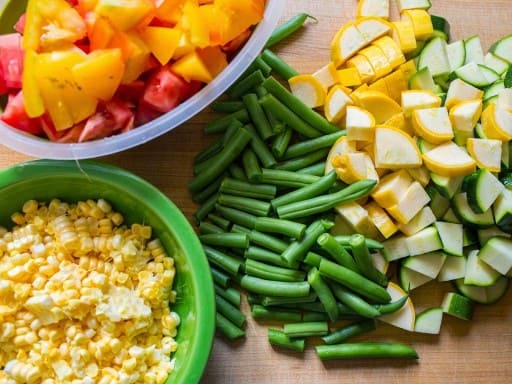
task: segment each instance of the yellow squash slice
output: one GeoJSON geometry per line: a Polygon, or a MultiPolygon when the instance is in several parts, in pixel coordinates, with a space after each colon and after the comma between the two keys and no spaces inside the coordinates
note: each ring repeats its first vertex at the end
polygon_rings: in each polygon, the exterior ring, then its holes
{"type": "Polygon", "coordinates": [[[454,136],[452,125],[448,114],[448,110],[444,107],[439,107],[437,108],[415,109],[412,115],[412,121],[415,132],[419,136],[434,144],[439,144],[446,141],[451,140],[454,136]]]}
{"type": "Polygon", "coordinates": [[[382,124],[388,120],[393,116],[401,112],[401,108],[399,104],[382,92],[369,90],[369,91],[353,94],[354,102],[356,105],[366,110],[374,116],[376,124],[382,124]]]}
{"type": "Polygon", "coordinates": [[[500,172],[501,168],[502,140],[488,139],[469,138],[467,141],[467,149],[469,153],[477,163],[478,167],[486,169],[492,172],[500,172]]]}
{"type": "Polygon", "coordinates": [[[395,128],[384,126],[377,126],[375,132],[375,139],[374,156],[376,168],[385,168],[394,169],[419,167],[422,163],[421,155],[415,142],[407,133],[395,128]]]}
{"type": "Polygon", "coordinates": [[[362,141],[366,141],[371,142],[374,138],[375,124],[375,120],[372,114],[366,110],[355,106],[348,106],[346,112],[346,125],[345,123],[346,133],[347,137],[351,140],[362,141]]]}
{"type": "Polygon", "coordinates": [[[476,163],[474,159],[467,154],[461,147],[450,141],[448,141],[423,154],[423,159],[427,168],[432,172],[445,176],[460,176],[469,174],[475,171],[476,167],[476,163]]]}
{"type": "Polygon", "coordinates": [[[310,108],[320,107],[324,104],[326,96],[326,89],[318,79],[312,75],[306,74],[302,74],[290,78],[288,81],[292,94],[302,101],[306,105],[310,108]]]}

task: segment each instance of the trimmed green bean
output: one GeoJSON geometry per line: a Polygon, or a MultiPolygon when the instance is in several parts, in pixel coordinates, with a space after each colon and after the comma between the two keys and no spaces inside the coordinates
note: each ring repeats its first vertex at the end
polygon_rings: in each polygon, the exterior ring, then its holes
{"type": "Polygon", "coordinates": [[[248,110],[250,118],[258,133],[262,140],[266,141],[269,138],[274,135],[274,131],[267,118],[259,102],[258,96],[254,93],[248,93],[243,96],[242,99],[247,110],[248,110]]]}
{"type": "Polygon", "coordinates": [[[293,132],[289,127],[285,127],[282,131],[275,136],[271,145],[271,150],[274,155],[277,159],[281,159],[286,151],[288,147],[292,137],[293,132]]]}
{"type": "Polygon", "coordinates": [[[311,198],[319,195],[326,192],[334,183],[337,178],[336,172],[332,171],[330,173],[320,178],[316,181],[310,184],[298,189],[282,195],[271,200],[271,204],[274,210],[278,207],[311,198]]]}
{"type": "Polygon", "coordinates": [[[397,311],[403,307],[407,301],[409,297],[409,295],[408,294],[393,302],[386,304],[378,304],[373,306],[379,311],[379,313],[382,315],[393,313],[397,311]]]}
{"type": "Polygon", "coordinates": [[[280,309],[274,308],[270,309],[258,304],[253,304],[251,310],[251,314],[254,319],[274,320],[281,321],[291,321],[289,322],[301,321],[302,316],[300,312],[294,310],[280,309]]]}
{"type": "Polygon", "coordinates": [[[271,76],[264,81],[262,85],[282,103],[291,110],[292,110],[305,122],[319,131],[325,134],[336,132],[340,129],[337,125],[329,123],[325,118],[309,107],[296,97],[286,88],[274,78],[271,76]]]}
{"type": "Polygon", "coordinates": [[[213,111],[221,113],[232,113],[240,110],[244,108],[244,104],[242,101],[232,100],[218,100],[214,102],[210,106],[213,111]]]}
{"type": "Polygon", "coordinates": [[[272,68],[259,56],[257,56],[244,73],[241,77],[242,78],[246,77],[249,74],[254,72],[255,71],[260,70],[264,76],[265,77],[269,76],[272,71],[272,68]]]}
{"type": "Polygon", "coordinates": [[[327,322],[323,321],[317,322],[310,322],[290,323],[284,324],[283,328],[284,332],[288,337],[295,338],[299,337],[322,336],[326,335],[329,331],[327,322]]]}
{"type": "Polygon", "coordinates": [[[261,305],[261,301],[263,296],[248,292],[246,293],[247,301],[251,306],[256,304],[257,305],[261,305]]]}
{"type": "Polygon", "coordinates": [[[242,328],[246,321],[246,317],[239,309],[234,306],[228,301],[219,295],[215,295],[216,310],[225,317],[238,327],[242,328]]]}
{"type": "MultiPolygon", "coordinates": [[[[223,147],[226,146],[230,139],[236,132],[237,128],[241,128],[245,125],[238,120],[234,120],[227,126],[226,130],[222,136],[222,141],[223,147]]],[[[215,161],[216,159],[214,158],[210,161],[215,161]]]]}
{"type": "Polygon", "coordinates": [[[218,285],[223,288],[227,288],[229,283],[231,279],[230,278],[227,274],[212,266],[210,266],[210,269],[211,273],[214,283],[218,285]]]}
{"type": "MultiPolygon", "coordinates": [[[[279,119],[274,115],[271,113],[266,112],[268,111],[264,111],[265,114],[272,128],[274,136],[278,135],[287,129],[286,124],[279,119]]],[[[264,96],[269,93],[268,92],[264,87],[260,87],[262,90],[261,95],[260,93],[259,98],[260,98],[264,96]]]]}
{"type": "Polygon", "coordinates": [[[320,264],[321,259],[322,261],[322,256],[316,253],[310,251],[310,252],[307,253],[303,261],[306,264],[313,267],[319,268],[320,264]]]}
{"type": "Polygon", "coordinates": [[[247,275],[269,280],[275,281],[290,282],[299,282],[304,281],[305,273],[302,271],[270,265],[253,259],[247,259],[245,263],[245,272],[247,275]]]}
{"type": "Polygon", "coordinates": [[[306,228],[305,235],[301,240],[292,242],[283,252],[280,256],[292,267],[296,267],[299,262],[302,261],[319,236],[332,226],[332,222],[327,222],[323,220],[316,220],[306,228]]]}
{"type": "Polygon", "coordinates": [[[234,179],[246,181],[247,177],[244,171],[238,164],[233,163],[229,166],[228,171],[229,175],[234,179]]]}
{"type": "Polygon", "coordinates": [[[276,233],[300,240],[302,239],[305,233],[306,229],[306,225],[301,223],[294,222],[289,220],[284,220],[276,218],[270,217],[257,217],[255,224],[254,229],[266,233],[264,232],[276,233]]]}
{"type": "Polygon", "coordinates": [[[297,188],[303,187],[307,185],[311,184],[321,179],[317,176],[302,174],[290,171],[261,168],[261,182],[278,186],[297,188]]]}
{"type": "Polygon", "coordinates": [[[279,330],[271,328],[268,328],[267,333],[268,340],[271,345],[277,346],[283,348],[292,350],[298,352],[303,352],[305,347],[305,339],[301,338],[297,338],[291,339],[283,332],[279,330]]]}
{"type": "Polygon", "coordinates": [[[273,114],[289,127],[304,136],[310,138],[322,136],[322,132],[314,128],[299,117],[295,112],[280,101],[273,95],[269,93],[259,99],[259,101],[266,113],[273,114]]]}
{"type": "Polygon", "coordinates": [[[224,233],[225,233],[225,230],[218,226],[212,223],[204,221],[200,221],[199,224],[199,233],[202,234],[224,233]]]}
{"type": "Polygon", "coordinates": [[[228,220],[236,224],[249,228],[253,228],[256,220],[257,216],[251,214],[240,210],[220,205],[221,204],[216,204],[215,207],[216,211],[228,220]]]}
{"type": "Polygon", "coordinates": [[[273,185],[267,184],[255,184],[242,181],[227,177],[222,182],[220,185],[220,192],[229,194],[234,195],[253,198],[264,200],[270,200],[275,197],[277,188],[273,185]]]}
{"type": "Polygon", "coordinates": [[[310,15],[306,13],[299,13],[294,16],[288,20],[284,23],[275,28],[266,44],[265,44],[264,48],[268,48],[278,43],[291,35],[299,29],[300,29],[307,19],[310,18],[317,22],[317,19],[310,15]]]}
{"type": "Polygon", "coordinates": [[[261,85],[255,88],[255,92],[258,97],[258,98],[262,96],[263,96],[269,92],[261,85]]]}
{"type": "Polygon", "coordinates": [[[383,286],[387,286],[388,280],[386,276],[378,270],[375,267],[367,246],[366,245],[364,236],[360,234],[355,234],[351,236],[350,243],[353,253],[354,259],[356,263],[361,274],[371,280],[383,286]]]}
{"type": "Polygon", "coordinates": [[[242,160],[243,168],[248,180],[252,182],[256,182],[260,179],[261,169],[258,158],[254,152],[251,148],[246,148],[242,155],[242,160]]]}
{"type": "Polygon", "coordinates": [[[275,252],[282,253],[288,246],[288,242],[271,235],[259,231],[253,230],[249,233],[249,238],[251,242],[257,245],[264,247],[269,250],[275,252]]]}
{"type": "MultiPolygon", "coordinates": [[[[238,98],[243,96],[251,91],[259,85],[262,84],[265,78],[261,70],[259,69],[255,71],[240,79],[236,82],[228,89],[227,94],[233,98],[238,98]]],[[[265,63],[269,65],[269,63],[265,63]]]]}
{"type": "Polygon", "coordinates": [[[317,176],[323,176],[325,171],[325,161],[321,161],[323,162],[320,162],[304,168],[302,168],[296,171],[297,173],[314,175],[317,176]]]}
{"type": "Polygon", "coordinates": [[[391,298],[386,289],[370,280],[347,268],[325,259],[321,259],[319,270],[321,274],[341,284],[346,287],[348,287],[355,292],[377,303],[390,303],[391,298]]]}
{"type": "Polygon", "coordinates": [[[364,333],[372,331],[376,329],[376,325],[374,319],[369,319],[353,323],[338,329],[321,338],[325,344],[330,345],[334,344],[338,344],[344,342],[350,338],[357,336],[364,333]]]}
{"type": "Polygon", "coordinates": [[[229,231],[231,224],[229,221],[224,218],[213,213],[209,213],[207,217],[211,222],[225,231],[229,231]]]}
{"type": "Polygon", "coordinates": [[[249,245],[249,239],[247,234],[240,233],[226,232],[227,233],[209,234],[204,234],[199,236],[200,241],[204,244],[223,247],[228,248],[241,248],[246,249],[249,245]]]}
{"type": "Polygon", "coordinates": [[[336,300],[330,288],[322,278],[317,268],[313,267],[308,271],[307,280],[308,282],[316,293],[331,321],[336,321],[339,316],[336,300]]]}
{"type": "Polygon", "coordinates": [[[377,343],[365,342],[363,343],[349,343],[330,345],[320,345],[315,347],[318,356],[321,360],[336,359],[372,358],[405,358],[418,359],[418,354],[412,347],[397,343],[387,343],[383,342],[377,343]]]}
{"type": "Polygon", "coordinates": [[[196,222],[197,223],[199,223],[206,218],[208,214],[212,212],[215,208],[218,196],[218,193],[214,193],[216,194],[211,195],[194,213],[193,215],[196,222]]]}
{"type": "Polygon", "coordinates": [[[318,298],[316,292],[311,292],[307,296],[301,297],[281,297],[267,296],[263,296],[260,303],[266,307],[269,306],[279,306],[287,304],[306,303],[314,302],[318,298]]]}
{"type": "Polygon", "coordinates": [[[241,268],[243,263],[242,261],[235,257],[227,254],[214,248],[207,245],[203,245],[203,248],[207,257],[209,261],[215,265],[228,273],[232,276],[236,275],[241,268]]]}
{"type": "Polygon", "coordinates": [[[287,219],[293,219],[308,216],[327,211],[338,205],[359,199],[369,194],[375,185],[377,181],[368,179],[364,180],[358,181],[343,189],[337,192],[318,196],[305,200],[284,205],[277,208],[277,213],[280,218],[287,219]]]}
{"type": "Polygon", "coordinates": [[[264,248],[259,247],[251,245],[245,252],[245,258],[259,261],[272,264],[277,266],[284,267],[288,267],[288,264],[281,258],[280,254],[275,253],[264,248]]]}
{"type": "Polygon", "coordinates": [[[216,312],[216,329],[218,330],[225,336],[229,339],[232,340],[245,336],[245,331],[241,329],[234,324],[230,321],[224,316],[218,312],[216,312]]]}
{"type": "Polygon", "coordinates": [[[339,130],[339,131],[328,134],[315,138],[307,140],[301,141],[290,146],[288,148],[283,157],[286,160],[294,158],[303,156],[308,153],[321,149],[326,148],[330,149],[333,145],[340,137],[345,135],[345,130],[339,130]]]}
{"type": "Polygon", "coordinates": [[[252,149],[260,161],[263,167],[269,168],[274,167],[277,163],[277,161],[271,152],[269,148],[264,142],[252,125],[249,124],[244,127],[251,135],[251,140],[250,145],[252,149]]]}
{"type": "Polygon", "coordinates": [[[268,280],[246,275],[241,278],[241,286],[251,292],[267,296],[274,296],[297,297],[305,296],[309,294],[310,286],[306,281],[298,282],[284,282],[268,280]]]}
{"type": "Polygon", "coordinates": [[[295,171],[316,163],[320,160],[325,159],[329,152],[330,148],[321,148],[321,149],[308,153],[302,156],[293,158],[276,164],[275,168],[284,170],[295,171]]]}
{"type": "Polygon", "coordinates": [[[324,250],[339,264],[345,267],[350,269],[355,272],[359,273],[359,269],[354,260],[347,250],[336,241],[333,236],[327,233],[324,233],[317,238],[317,244],[324,250]]]}
{"type": "Polygon", "coordinates": [[[293,77],[299,75],[299,72],[287,63],[277,55],[268,49],[266,49],[262,52],[261,57],[265,63],[271,67],[273,71],[277,73],[281,77],[285,80],[288,80],[293,77]]]}
{"type": "Polygon", "coordinates": [[[302,321],[306,322],[317,321],[329,321],[329,317],[326,313],[314,312],[306,312],[308,311],[302,313],[302,321]]]}
{"type": "MultiPolygon", "coordinates": [[[[350,241],[351,235],[336,235],[338,236],[334,236],[335,240],[343,246],[346,247],[350,247],[350,241]]],[[[384,248],[382,243],[377,241],[370,238],[365,238],[365,242],[367,247],[370,249],[380,249],[384,248]]]]}
{"type": "Polygon", "coordinates": [[[380,312],[374,307],[364,300],[359,296],[350,290],[336,283],[333,283],[330,285],[333,293],[340,302],[344,304],[358,314],[363,317],[368,318],[374,318],[380,315],[380,312]]]}
{"type": "Polygon", "coordinates": [[[218,137],[218,138],[214,140],[210,143],[203,149],[195,155],[194,160],[194,165],[199,164],[211,158],[222,150],[223,146],[223,137],[218,137]]]}
{"type": "Polygon", "coordinates": [[[254,215],[261,216],[267,216],[270,211],[270,203],[268,202],[256,199],[239,196],[231,195],[220,193],[218,196],[217,202],[222,205],[228,207],[236,209],[247,212],[254,215]]]}
{"type": "Polygon", "coordinates": [[[250,119],[248,111],[244,108],[237,111],[218,119],[210,121],[211,122],[206,123],[203,129],[205,134],[213,134],[218,133],[225,132],[229,125],[235,120],[237,120],[244,124],[249,123],[250,119]]]}
{"type": "Polygon", "coordinates": [[[238,155],[242,153],[246,146],[251,140],[251,135],[245,128],[238,128],[235,134],[230,139],[226,145],[218,155],[216,155],[216,162],[212,164],[212,166],[195,176],[189,183],[188,188],[191,193],[196,193],[205,187],[224,172],[238,155]]]}

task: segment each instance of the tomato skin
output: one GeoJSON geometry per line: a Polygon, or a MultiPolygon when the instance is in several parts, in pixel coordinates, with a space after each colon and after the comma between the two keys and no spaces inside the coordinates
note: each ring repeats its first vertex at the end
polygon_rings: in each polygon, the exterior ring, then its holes
{"type": "Polygon", "coordinates": [[[0,117],[2,121],[11,126],[22,131],[35,135],[39,135],[43,133],[43,130],[41,125],[39,119],[31,118],[26,113],[22,91],[20,91],[16,94],[10,94],[4,111],[0,117]]]}
{"type": "Polygon", "coordinates": [[[164,113],[173,109],[182,102],[185,98],[190,86],[185,80],[171,71],[168,66],[162,66],[149,77],[146,88],[144,92],[142,100],[151,108],[159,112],[164,113]]]}
{"type": "Polygon", "coordinates": [[[6,94],[8,92],[8,88],[4,78],[2,67],[0,65],[0,95],[6,94]]]}
{"type": "Polygon", "coordinates": [[[15,24],[14,26],[14,30],[21,34],[23,34],[24,28],[25,28],[26,18],[26,13],[23,13],[15,24]]]}
{"type": "Polygon", "coordinates": [[[141,100],[142,101],[138,104],[135,116],[135,124],[138,126],[145,124],[157,118],[163,114],[153,109],[141,100]]]}
{"type": "Polygon", "coordinates": [[[134,123],[134,115],[130,108],[128,103],[117,100],[114,100],[101,104],[98,108],[97,112],[87,119],[78,139],[78,142],[82,142],[107,137],[113,134],[128,130],[132,128],[134,123]]]}
{"type": "Polygon", "coordinates": [[[18,33],[12,33],[10,34],[0,35],[0,65],[2,69],[3,76],[6,86],[10,88],[20,89],[22,86],[22,78],[24,54],[21,45],[21,35],[18,33]]]}

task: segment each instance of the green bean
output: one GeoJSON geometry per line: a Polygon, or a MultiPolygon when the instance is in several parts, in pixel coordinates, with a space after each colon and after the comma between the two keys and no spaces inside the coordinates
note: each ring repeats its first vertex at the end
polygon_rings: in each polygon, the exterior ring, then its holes
{"type": "Polygon", "coordinates": [[[272,70],[272,68],[260,57],[262,56],[257,56],[254,60],[249,66],[246,71],[242,74],[241,78],[242,78],[255,71],[260,70],[264,76],[265,77],[269,76],[272,70]]]}
{"type": "Polygon", "coordinates": [[[280,101],[272,94],[268,94],[262,97],[261,97],[259,101],[266,113],[273,114],[289,127],[305,137],[311,138],[321,136],[322,132],[314,128],[299,117],[295,112],[280,101]]]}
{"type": "Polygon", "coordinates": [[[293,77],[299,75],[299,72],[287,63],[274,53],[268,49],[266,49],[262,52],[261,57],[265,63],[271,67],[274,72],[275,72],[285,80],[288,80],[293,77]]]}
{"type": "Polygon", "coordinates": [[[254,319],[276,320],[279,321],[291,321],[289,322],[297,321],[301,321],[301,313],[297,311],[292,310],[280,309],[275,308],[269,309],[261,305],[256,304],[251,307],[251,314],[254,319]]]}
{"type": "MultiPolygon", "coordinates": [[[[265,114],[272,128],[273,133],[273,137],[274,137],[279,134],[286,130],[286,124],[284,123],[273,114],[266,111],[264,111],[265,114]]],[[[260,98],[264,96],[269,93],[268,92],[264,87],[259,87],[263,90],[260,93],[259,98],[260,98]]]]}
{"type": "Polygon", "coordinates": [[[301,141],[288,147],[288,148],[283,157],[285,160],[294,158],[302,156],[313,151],[325,148],[329,148],[330,149],[333,145],[340,137],[345,135],[345,130],[339,130],[339,131],[328,134],[315,138],[307,140],[301,141]]]}
{"type": "MultiPolygon", "coordinates": [[[[250,74],[240,79],[236,82],[228,89],[227,94],[233,98],[237,98],[241,97],[251,91],[265,80],[265,78],[262,73],[262,71],[258,69],[250,74]]],[[[266,64],[270,65],[269,63],[266,64]]]]}
{"type": "Polygon", "coordinates": [[[307,253],[303,261],[305,264],[314,267],[319,268],[320,264],[321,259],[322,261],[322,256],[316,253],[310,251],[310,252],[307,253]]]}
{"type": "Polygon", "coordinates": [[[283,329],[285,334],[289,337],[294,338],[299,337],[322,336],[326,335],[328,332],[328,324],[324,320],[319,322],[308,322],[290,323],[284,324],[283,329]]]}
{"type": "Polygon", "coordinates": [[[227,233],[213,234],[204,234],[199,236],[200,241],[204,244],[212,245],[217,246],[228,248],[247,248],[249,244],[249,239],[247,234],[228,232],[227,233]]]}
{"type": "Polygon", "coordinates": [[[229,302],[219,295],[216,294],[215,297],[216,308],[218,312],[224,316],[234,324],[240,328],[245,324],[246,317],[239,309],[234,306],[229,302]]]}
{"type": "Polygon", "coordinates": [[[277,159],[281,159],[286,151],[288,147],[292,137],[293,132],[289,127],[285,127],[282,131],[275,136],[271,145],[271,150],[274,155],[277,159]]]}
{"type": "Polygon", "coordinates": [[[259,86],[255,88],[255,92],[258,97],[258,98],[267,94],[268,92],[264,87],[260,85],[261,86],[259,86]]]}
{"type": "Polygon", "coordinates": [[[321,360],[336,359],[372,358],[405,358],[418,359],[418,354],[412,347],[396,343],[376,343],[364,342],[366,343],[349,343],[330,345],[320,345],[315,347],[317,354],[321,360]]]}
{"type": "Polygon", "coordinates": [[[329,148],[323,148],[318,150],[308,153],[300,157],[296,157],[276,164],[275,168],[284,170],[295,171],[303,168],[310,165],[315,164],[320,160],[325,159],[329,152],[329,148]]]}
{"type": "Polygon", "coordinates": [[[306,228],[305,235],[301,240],[292,242],[283,252],[280,256],[287,262],[289,266],[294,267],[301,261],[302,261],[319,236],[332,226],[332,224],[322,220],[315,221],[306,228]]]}
{"type": "Polygon", "coordinates": [[[271,184],[278,186],[298,188],[311,184],[321,179],[317,176],[302,174],[290,171],[261,168],[261,178],[260,182],[271,184]]]}
{"type": "Polygon", "coordinates": [[[213,266],[210,266],[210,269],[211,273],[214,283],[220,287],[225,288],[227,288],[230,281],[230,277],[225,273],[221,271],[213,266]]]}
{"type": "Polygon", "coordinates": [[[228,177],[223,180],[220,186],[220,192],[235,195],[246,197],[254,198],[264,200],[271,200],[276,194],[276,188],[274,185],[266,184],[254,184],[234,179],[228,177]]]}
{"type": "Polygon", "coordinates": [[[223,117],[219,119],[213,120],[205,124],[203,129],[205,134],[211,134],[225,132],[228,126],[235,120],[237,120],[244,124],[249,123],[250,119],[248,111],[244,108],[223,117]]]}
{"type": "Polygon", "coordinates": [[[299,29],[300,29],[307,19],[310,18],[317,22],[317,19],[310,15],[305,13],[299,13],[288,20],[284,23],[278,26],[272,33],[264,48],[268,48],[278,43],[284,39],[291,35],[299,29]]]}
{"type": "Polygon", "coordinates": [[[225,230],[218,226],[212,223],[204,221],[200,221],[199,224],[199,233],[202,234],[222,233],[226,232],[225,231],[225,230]]]}
{"type": "Polygon", "coordinates": [[[283,194],[271,200],[271,204],[274,210],[278,207],[317,196],[327,191],[333,184],[337,178],[336,172],[332,171],[331,172],[312,183],[296,190],[290,192],[286,194],[283,194]]]}
{"type": "MultiPolygon", "coordinates": [[[[350,245],[350,241],[351,235],[336,235],[338,236],[334,236],[335,240],[339,243],[345,247],[349,247],[350,245]]],[[[367,247],[371,249],[382,249],[383,247],[382,243],[379,242],[370,238],[365,238],[365,242],[367,247]]]]}
{"type": "Polygon", "coordinates": [[[248,179],[243,169],[238,165],[234,163],[233,163],[229,166],[228,171],[229,174],[233,179],[246,181],[248,179]]]}
{"type": "Polygon", "coordinates": [[[335,298],[329,287],[320,275],[317,268],[313,267],[308,271],[307,280],[313,289],[317,294],[320,301],[324,307],[331,321],[335,321],[338,319],[339,315],[338,309],[335,298]]]}
{"type": "Polygon", "coordinates": [[[266,249],[252,245],[245,251],[245,258],[259,261],[272,264],[277,266],[284,267],[288,267],[288,264],[279,256],[281,255],[266,249]]]}
{"type": "Polygon", "coordinates": [[[306,228],[305,224],[295,222],[271,217],[258,217],[255,223],[254,229],[266,233],[264,232],[276,233],[300,240],[302,239],[305,233],[306,228]]]}
{"type": "Polygon", "coordinates": [[[298,282],[287,282],[273,281],[246,275],[241,278],[241,286],[251,292],[268,296],[300,297],[308,295],[311,286],[306,281],[298,282]]]}
{"type": "Polygon", "coordinates": [[[247,275],[269,280],[275,281],[290,282],[299,282],[304,281],[305,273],[302,271],[270,265],[253,259],[247,259],[245,263],[245,271],[247,275]]]}
{"type": "Polygon", "coordinates": [[[339,314],[340,314],[340,318],[338,319],[351,320],[361,320],[365,318],[363,317],[358,314],[353,310],[344,304],[340,302],[337,302],[339,314]]]}
{"type": "Polygon", "coordinates": [[[229,255],[225,253],[207,245],[203,245],[203,248],[207,257],[209,261],[215,265],[228,273],[232,276],[236,275],[242,266],[243,262],[237,258],[229,255]]]}
{"type": "Polygon", "coordinates": [[[223,230],[225,231],[229,231],[231,224],[229,221],[224,218],[213,213],[209,213],[207,217],[211,222],[219,227],[223,230]]]}
{"type": "Polygon", "coordinates": [[[207,146],[195,155],[194,160],[194,165],[202,163],[207,160],[212,158],[215,155],[221,151],[223,147],[223,137],[218,137],[218,138],[214,140],[207,146]]]}
{"type": "MultiPolygon", "coordinates": [[[[229,141],[232,136],[236,133],[237,129],[241,128],[245,125],[238,120],[234,120],[227,126],[226,130],[222,136],[222,141],[223,147],[225,147],[229,141]]],[[[216,161],[215,157],[210,161],[216,161]]]]}
{"type": "Polygon", "coordinates": [[[230,321],[224,316],[218,312],[216,312],[216,328],[225,336],[229,339],[232,340],[245,336],[245,332],[230,321]]]}
{"type": "Polygon", "coordinates": [[[317,238],[317,242],[320,247],[324,250],[339,264],[345,267],[350,269],[355,272],[359,273],[359,269],[354,260],[347,250],[336,241],[333,236],[327,233],[324,233],[317,238]]]}
{"type": "Polygon", "coordinates": [[[250,145],[256,155],[259,159],[261,163],[264,167],[270,168],[276,165],[277,162],[267,145],[263,141],[262,139],[251,124],[249,124],[244,127],[251,135],[251,140],[250,145]]]}
{"type": "Polygon", "coordinates": [[[198,223],[205,219],[209,213],[211,213],[215,208],[218,196],[218,193],[216,193],[212,195],[194,212],[194,218],[196,222],[197,223],[198,223]]]}
{"type": "Polygon", "coordinates": [[[326,314],[326,312],[325,308],[322,303],[318,302],[320,301],[317,301],[313,302],[301,302],[285,304],[280,305],[284,308],[296,309],[299,310],[311,312],[317,312],[326,314]]]}
{"type": "Polygon", "coordinates": [[[303,312],[302,317],[302,321],[306,322],[317,321],[329,321],[329,317],[326,313],[312,312],[303,312]]]}
{"type": "Polygon", "coordinates": [[[308,216],[327,211],[338,205],[359,199],[369,194],[375,185],[377,181],[368,179],[364,180],[358,181],[343,189],[337,192],[318,196],[301,201],[281,206],[277,208],[277,213],[280,218],[287,219],[293,219],[308,216]]]}
{"type": "Polygon", "coordinates": [[[353,323],[338,329],[321,338],[325,344],[331,345],[341,343],[353,337],[376,329],[376,325],[374,319],[369,319],[353,323]]]}
{"type": "Polygon", "coordinates": [[[271,251],[281,253],[287,248],[289,243],[281,239],[271,235],[255,230],[250,230],[252,231],[248,234],[249,236],[250,242],[263,247],[271,251]]]}
{"type": "Polygon", "coordinates": [[[267,333],[268,340],[271,345],[277,346],[283,348],[289,349],[298,352],[303,352],[305,347],[305,339],[301,338],[297,338],[291,339],[283,332],[279,330],[271,328],[268,328],[267,333]]]}
{"type": "Polygon", "coordinates": [[[350,243],[353,253],[354,259],[356,263],[361,274],[371,280],[383,286],[387,286],[388,280],[386,276],[378,270],[375,267],[367,246],[366,245],[364,236],[360,234],[355,234],[351,236],[350,243]]]}
{"type": "Polygon", "coordinates": [[[262,140],[266,141],[269,138],[275,134],[259,102],[258,96],[254,93],[248,93],[243,96],[242,99],[247,110],[248,110],[250,118],[262,140]]]}
{"type": "Polygon", "coordinates": [[[297,173],[314,175],[317,176],[323,176],[325,171],[325,161],[323,161],[300,169],[296,171],[297,173]]]}
{"type": "Polygon", "coordinates": [[[407,295],[403,296],[399,299],[393,302],[386,304],[379,304],[373,306],[379,311],[379,313],[382,315],[393,313],[397,311],[403,307],[407,301],[409,297],[408,293],[407,295]]]}
{"type": "Polygon", "coordinates": [[[381,286],[351,270],[326,259],[322,259],[320,263],[319,272],[323,275],[341,284],[346,287],[348,287],[355,292],[377,303],[390,303],[391,298],[388,292],[381,286]]]}
{"type": "Polygon", "coordinates": [[[251,134],[243,128],[239,128],[219,154],[216,157],[216,162],[202,172],[195,176],[188,185],[189,192],[193,193],[197,192],[206,186],[225,171],[238,155],[242,153],[246,146],[251,140],[251,134]]]}
{"type": "Polygon", "coordinates": [[[263,296],[248,292],[246,293],[247,301],[251,306],[256,304],[257,305],[261,305],[261,301],[263,296]]]}
{"type": "Polygon", "coordinates": [[[267,216],[270,211],[270,203],[268,202],[256,199],[220,193],[218,196],[217,202],[222,205],[228,207],[236,209],[247,212],[254,215],[261,216],[267,216]]]}
{"type": "Polygon", "coordinates": [[[335,132],[339,132],[339,128],[337,125],[329,123],[326,119],[309,107],[296,97],[286,88],[273,77],[269,77],[261,84],[282,103],[300,117],[306,123],[322,133],[327,134],[335,132]]]}
{"type": "Polygon", "coordinates": [[[330,284],[332,291],[336,297],[340,302],[344,304],[358,314],[363,317],[370,318],[374,318],[380,315],[380,312],[374,307],[364,300],[359,296],[345,287],[335,283],[330,284]]]}
{"type": "Polygon", "coordinates": [[[217,203],[215,206],[216,211],[222,215],[226,219],[236,224],[249,228],[253,228],[255,222],[257,218],[256,216],[246,212],[236,209],[228,207],[223,206],[217,203]]]}
{"type": "Polygon", "coordinates": [[[280,306],[286,304],[307,303],[314,302],[318,297],[315,292],[311,292],[307,296],[301,297],[281,297],[267,296],[263,296],[260,303],[266,307],[269,306],[280,306]]]}
{"type": "Polygon", "coordinates": [[[223,113],[232,113],[240,110],[244,108],[244,104],[242,101],[224,100],[218,100],[214,102],[210,106],[213,111],[223,113]]]}
{"type": "Polygon", "coordinates": [[[256,182],[260,179],[261,169],[258,158],[254,152],[251,148],[246,148],[242,155],[242,160],[243,168],[248,180],[252,182],[256,182]]]}

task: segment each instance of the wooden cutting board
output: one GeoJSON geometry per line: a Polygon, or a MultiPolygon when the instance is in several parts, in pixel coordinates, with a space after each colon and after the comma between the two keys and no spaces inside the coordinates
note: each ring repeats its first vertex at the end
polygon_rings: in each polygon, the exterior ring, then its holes
{"type": "MultiPolygon", "coordinates": [[[[267,323],[256,323],[249,318],[245,339],[231,343],[220,337],[216,338],[210,361],[202,382],[209,384],[252,383],[365,383],[508,383],[512,381],[512,295],[510,291],[503,300],[492,306],[477,306],[473,321],[466,322],[445,316],[441,334],[437,336],[413,334],[379,323],[377,331],[358,339],[369,341],[393,341],[412,344],[417,350],[421,358],[416,362],[390,361],[364,361],[360,360],[322,363],[316,356],[311,343],[304,354],[289,353],[271,348],[266,339],[267,323]]],[[[189,219],[196,208],[185,189],[190,176],[193,155],[212,139],[203,135],[201,126],[215,116],[206,110],[188,123],[151,142],[123,153],[99,159],[125,168],[141,176],[159,188],[180,207],[189,219]]],[[[357,0],[282,0],[287,2],[283,20],[299,12],[307,12],[319,19],[317,23],[311,22],[292,39],[276,48],[277,52],[298,70],[307,73],[315,70],[327,63],[329,56],[328,46],[333,35],[342,24],[355,16],[357,0]]],[[[430,12],[446,17],[450,21],[452,39],[465,38],[478,33],[486,49],[499,37],[512,32],[510,0],[431,0],[434,4],[430,12]]],[[[419,309],[440,304],[444,292],[452,288],[449,284],[441,284],[433,282],[413,291],[413,299],[419,309]]],[[[0,145],[0,168],[30,159],[0,145]]],[[[244,311],[249,309],[244,302],[244,311]]]]}

